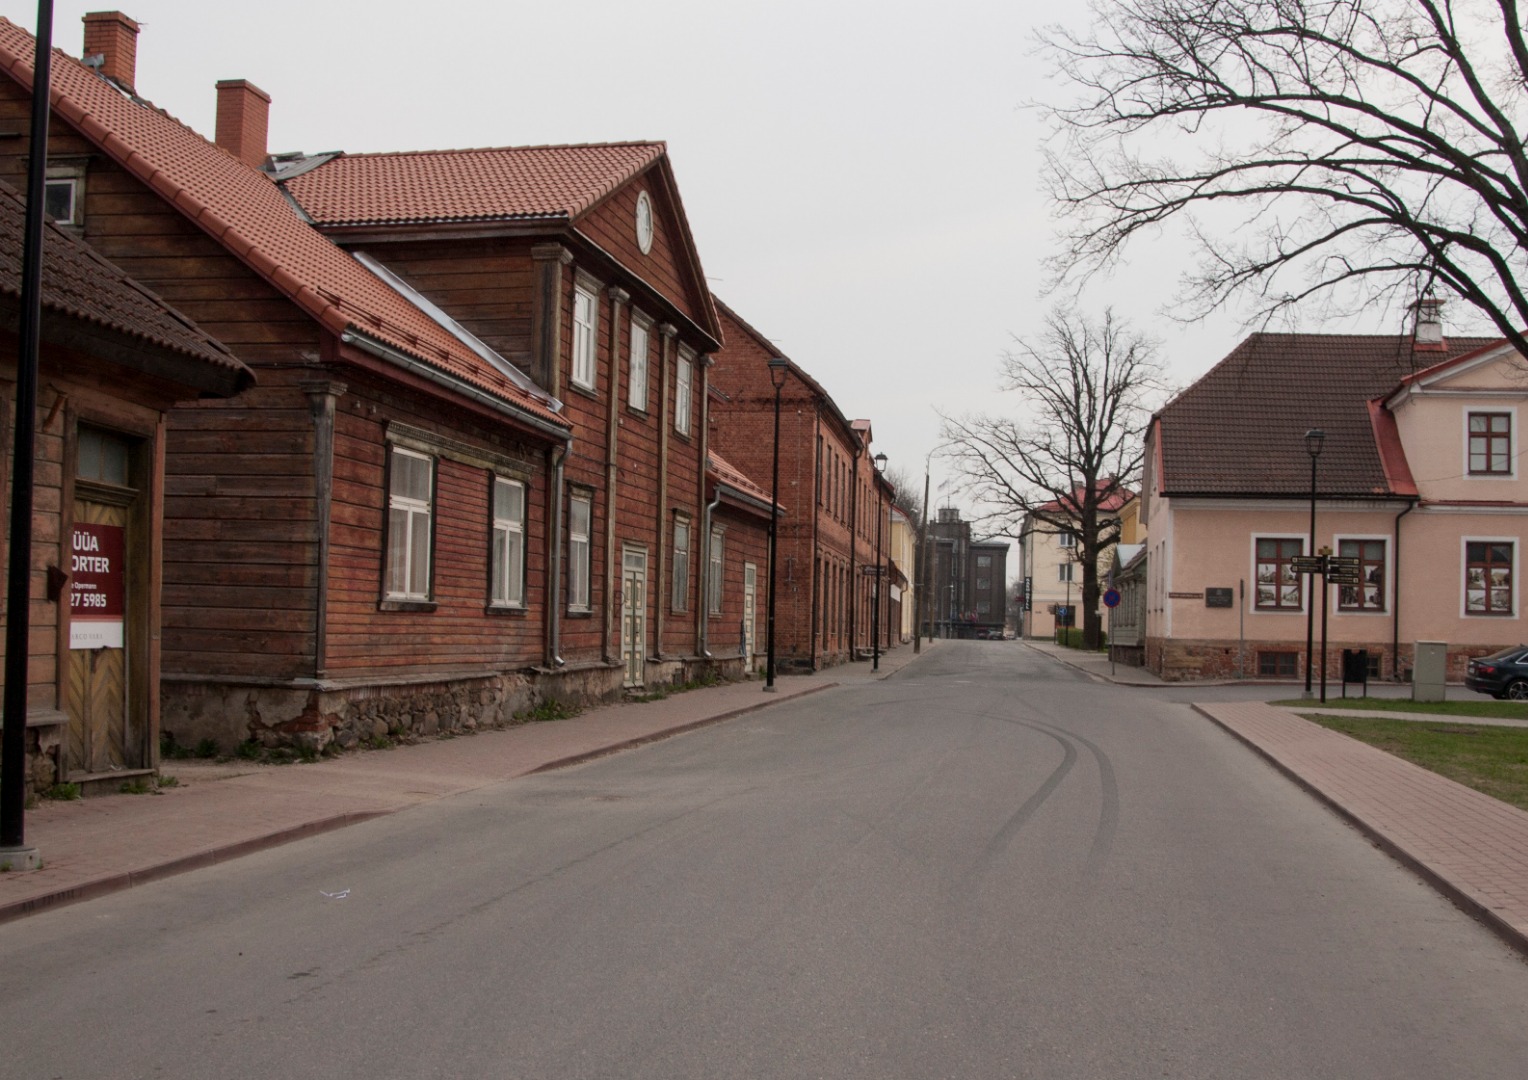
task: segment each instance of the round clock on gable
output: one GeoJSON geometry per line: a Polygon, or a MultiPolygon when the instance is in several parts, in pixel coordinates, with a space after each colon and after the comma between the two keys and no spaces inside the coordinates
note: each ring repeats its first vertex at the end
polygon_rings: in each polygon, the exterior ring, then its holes
{"type": "Polygon", "coordinates": [[[654,236],[654,224],[652,204],[648,195],[645,191],[640,193],[636,204],[635,221],[636,236],[639,247],[643,255],[651,252],[654,236]]]}

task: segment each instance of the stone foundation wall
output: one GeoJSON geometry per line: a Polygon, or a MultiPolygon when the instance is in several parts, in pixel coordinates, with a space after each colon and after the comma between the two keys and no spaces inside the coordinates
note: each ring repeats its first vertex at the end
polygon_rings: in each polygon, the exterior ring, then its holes
{"type": "MultiPolygon", "coordinates": [[[[252,741],[268,749],[291,748],[310,753],[334,752],[381,740],[410,741],[446,734],[504,727],[520,722],[516,717],[551,701],[581,708],[617,701],[623,695],[621,667],[598,664],[564,668],[557,672],[525,671],[425,681],[397,681],[315,688],[264,687],[167,679],[162,682],[160,730],[181,747],[193,747],[209,739],[224,753],[232,753],[239,744],[252,741]]],[[[646,671],[648,689],[677,685],[711,676],[730,680],[744,677],[741,658],[649,660],[646,671]]]]}
{"type": "MultiPolygon", "coordinates": [[[[1184,641],[1148,638],[1145,649],[1146,666],[1165,680],[1176,681],[1233,679],[1237,677],[1238,643],[1215,640],[1184,641]]],[[[1409,680],[1413,664],[1413,643],[1401,642],[1398,657],[1392,657],[1391,642],[1328,643],[1326,675],[1329,684],[1341,682],[1343,649],[1364,649],[1381,659],[1379,676],[1370,675],[1371,681],[1409,680]]],[[[1247,640],[1242,647],[1246,679],[1260,679],[1258,653],[1264,651],[1291,652],[1297,653],[1294,677],[1304,680],[1305,642],[1247,640]]],[[[1463,682],[1469,659],[1491,654],[1506,645],[1450,647],[1447,660],[1447,677],[1450,682],[1463,682]]],[[[1320,660],[1318,642],[1313,677],[1320,677],[1320,660]]]]}

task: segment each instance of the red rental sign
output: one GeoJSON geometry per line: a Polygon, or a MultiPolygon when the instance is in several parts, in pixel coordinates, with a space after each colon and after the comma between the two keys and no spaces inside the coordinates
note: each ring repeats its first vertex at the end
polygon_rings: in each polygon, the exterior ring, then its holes
{"type": "Polygon", "coordinates": [[[123,648],[123,624],[125,605],[124,529],[119,525],[76,523],[71,538],[70,579],[70,645],[71,649],[123,648]]]}

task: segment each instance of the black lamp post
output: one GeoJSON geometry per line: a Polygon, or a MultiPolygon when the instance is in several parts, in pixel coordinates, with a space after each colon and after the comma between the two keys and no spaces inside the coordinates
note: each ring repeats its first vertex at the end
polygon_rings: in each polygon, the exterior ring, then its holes
{"type": "Polygon", "coordinates": [[[885,573],[885,568],[882,553],[882,526],[885,515],[882,500],[880,480],[887,463],[887,454],[879,453],[873,456],[873,460],[876,476],[876,565],[873,589],[874,607],[872,614],[873,656],[872,671],[878,671],[881,634],[880,624],[882,596],[882,579],[885,573]]]}
{"type": "MultiPolygon", "coordinates": [[[[1316,519],[1317,461],[1323,449],[1324,431],[1318,427],[1307,431],[1303,437],[1305,448],[1311,462],[1309,543],[1308,554],[1313,558],[1316,554],[1316,519]]],[[[1312,679],[1314,640],[1314,595],[1307,604],[1307,631],[1304,697],[1312,697],[1312,679]]],[[[1310,574],[1312,590],[1315,586],[1316,574],[1310,574]]]]}
{"type": "Polygon", "coordinates": [[[781,393],[790,369],[789,362],[779,356],[768,360],[769,376],[774,389],[774,414],[772,464],[771,511],[769,538],[766,664],[766,681],[763,689],[767,692],[775,692],[776,658],[775,634],[776,612],[776,569],[777,565],[779,460],[781,393]]]}
{"type": "Polygon", "coordinates": [[[36,26],[26,203],[23,222],[19,333],[15,395],[14,449],[7,585],[3,707],[0,711],[0,869],[34,870],[40,865],[36,848],[25,845],[25,730],[27,709],[33,504],[34,500],[36,406],[40,337],[46,152],[50,105],[53,0],[39,0],[36,26]]]}

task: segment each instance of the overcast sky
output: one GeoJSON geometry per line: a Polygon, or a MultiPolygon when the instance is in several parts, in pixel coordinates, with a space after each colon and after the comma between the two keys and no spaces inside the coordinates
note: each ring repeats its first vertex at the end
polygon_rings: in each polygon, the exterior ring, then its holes
{"type": "MultiPolygon", "coordinates": [[[[847,416],[872,420],[876,450],[919,479],[940,427],[936,412],[1000,411],[1013,406],[995,393],[998,358],[1014,338],[1036,329],[1053,299],[1041,296],[1041,260],[1052,247],[1053,220],[1038,181],[1042,119],[1024,105],[1057,94],[1032,46],[1035,26],[1059,17],[1082,17],[1081,4],[1030,0],[851,2],[847,0],[585,0],[573,5],[505,0],[271,0],[234,4],[192,0],[126,0],[122,10],[141,24],[137,66],[138,92],[211,138],[217,79],[246,78],[271,94],[270,150],[380,151],[653,139],[666,141],[701,259],[714,292],[823,383],[847,416]]],[[[1138,251],[1126,271],[1091,286],[1081,305],[1094,312],[1109,304],[1160,340],[1175,379],[1187,383],[1228,352],[1243,333],[1233,316],[1186,328],[1159,314],[1184,266],[1164,242],[1138,251]]],[[[78,57],[84,12],[111,6],[97,1],[55,3],[54,45],[78,57]]],[[[36,27],[35,3],[0,0],[0,13],[29,29],[36,27]]]]}

